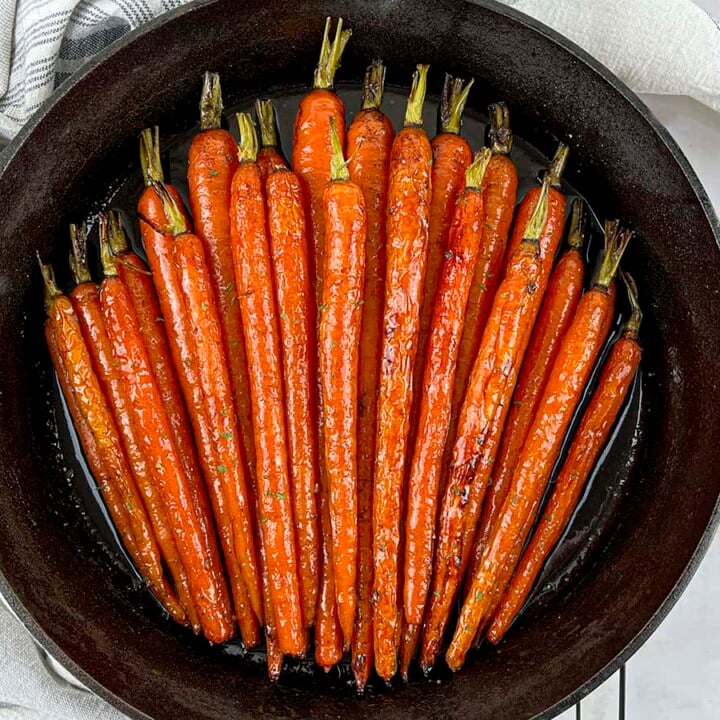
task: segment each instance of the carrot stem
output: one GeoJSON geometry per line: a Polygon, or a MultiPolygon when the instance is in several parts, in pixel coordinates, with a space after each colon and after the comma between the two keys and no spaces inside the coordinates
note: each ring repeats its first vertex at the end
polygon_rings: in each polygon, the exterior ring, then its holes
{"type": "Polygon", "coordinates": [[[500,154],[509,155],[512,149],[513,141],[513,135],[510,127],[509,112],[507,105],[503,102],[489,105],[490,124],[489,139],[491,149],[494,154],[500,154]]]}
{"type": "Polygon", "coordinates": [[[166,231],[175,236],[188,232],[187,222],[175,199],[168,190],[166,185],[162,181],[152,182],[153,188],[161,200],[168,223],[166,231]]]}
{"type": "Polygon", "coordinates": [[[117,260],[113,251],[110,238],[111,238],[110,223],[106,214],[102,213],[98,218],[99,224],[99,242],[100,256],[103,273],[105,277],[111,277],[118,276],[117,264],[117,260]]]}
{"type": "Polygon", "coordinates": [[[620,228],[618,220],[606,221],[605,226],[605,242],[603,258],[593,284],[595,287],[608,288],[617,271],[622,256],[629,242],[633,236],[633,232],[620,228]]]}
{"type": "Polygon", "coordinates": [[[423,123],[423,109],[427,85],[427,73],[430,65],[417,65],[417,69],[413,75],[412,86],[408,97],[407,106],[404,123],[404,127],[420,127],[423,123]]]}
{"type": "Polygon", "coordinates": [[[56,282],[54,271],[52,265],[43,263],[38,251],[36,255],[43,280],[44,288],[44,298],[45,308],[48,310],[53,300],[63,294],[56,282]]]}
{"type": "Polygon", "coordinates": [[[534,209],[527,223],[523,236],[523,242],[529,242],[539,246],[539,240],[545,226],[547,220],[549,187],[551,183],[547,174],[543,181],[540,194],[537,201],[534,209]]]}
{"type": "Polygon", "coordinates": [[[330,167],[330,175],[331,181],[345,181],[350,180],[350,175],[348,167],[349,163],[344,157],[342,144],[336,127],[335,119],[331,117],[330,120],[332,153],[330,167]]]}
{"type": "Polygon", "coordinates": [[[560,143],[556,152],[546,172],[544,177],[548,179],[551,186],[556,188],[560,187],[562,177],[567,161],[569,153],[569,149],[566,144],[560,143]]]}
{"type": "Polygon", "coordinates": [[[382,104],[383,97],[386,68],[381,60],[374,60],[371,65],[367,68],[364,81],[361,110],[379,110],[382,104]]]}
{"type": "Polygon", "coordinates": [[[77,285],[93,281],[89,270],[87,259],[87,229],[85,223],[78,225],[70,223],[71,252],[70,250],[69,263],[74,280],[77,285]]]}
{"type": "Polygon", "coordinates": [[[631,308],[631,314],[624,327],[623,336],[633,339],[637,339],[643,316],[639,302],[639,297],[636,283],[630,274],[625,272],[621,271],[621,275],[626,287],[631,308]]]}
{"type": "Polygon", "coordinates": [[[256,99],[255,109],[260,131],[260,143],[262,148],[277,148],[278,144],[275,111],[272,101],[268,99],[256,99]]]}
{"type": "Polygon", "coordinates": [[[143,179],[147,188],[157,182],[162,182],[164,178],[160,156],[159,137],[159,127],[154,125],[154,128],[147,128],[142,131],[140,137],[140,157],[143,179]]]}
{"type": "Polygon", "coordinates": [[[223,107],[219,73],[205,72],[203,78],[203,86],[200,101],[200,127],[201,131],[213,129],[220,129],[223,107]]]}
{"type": "MultiPolygon", "coordinates": [[[[116,211],[108,211],[106,218],[108,238],[113,255],[118,255],[128,250],[128,244],[121,218],[120,213],[116,211]]],[[[101,214],[101,218],[106,214],[101,214]]]]}
{"type": "Polygon", "coordinates": [[[466,84],[461,78],[454,78],[446,72],[440,108],[440,129],[441,133],[459,134],[461,129],[462,121],[462,116],[474,79],[470,79],[466,84]]]}
{"type": "Polygon", "coordinates": [[[492,154],[489,148],[483,148],[475,154],[474,160],[468,167],[466,171],[466,187],[479,189],[482,185],[487,167],[491,158],[492,154]]]}
{"type": "Polygon", "coordinates": [[[579,198],[575,198],[572,203],[571,210],[571,216],[567,242],[570,247],[578,250],[582,248],[585,239],[586,215],[585,204],[583,200],[579,198]]]}
{"type": "Polygon", "coordinates": [[[256,130],[252,118],[249,113],[238,113],[236,115],[240,137],[240,141],[238,145],[238,157],[241,162],[255,162],[258,150],[258,140],[256,130]]]}
{"type": "Polygon", "coordinates": [[[352,33],[350,29],[342,30],[343,24],[342,18],[338,18],[334,40],[330,43],[330,30],[333,18],[328,17],[326,21],[318,65],[315,70],[313,88],[333,90],[335,73],[339,67],[342,54],[352,33]]]}

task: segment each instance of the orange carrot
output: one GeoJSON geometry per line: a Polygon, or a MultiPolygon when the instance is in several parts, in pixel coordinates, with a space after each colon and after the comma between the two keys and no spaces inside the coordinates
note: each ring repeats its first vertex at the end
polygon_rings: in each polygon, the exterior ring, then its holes
{"type": "MultiPolygon", "coordinates": [[[[515,207],[518,180],[516,167],[510,156],[512,145],[512,134],[509,124],[509,110],[503,102],[489,106],[490,125],[489,138],[492,156],[486,172],[483,187],[483,199],[485,211],[485,224],[483,232],[483,239],[467,304],[465,319],[458,357],[450,423],[443,462],[443,469],[449,466],[460,412],[469,376],[481,342],[482,336],[497,288],[502,278],[502,266],[515,207]]],[[[441,478],[441,490],[445,486],[445,469],[441,478]]]]}
{"type": "Polygon", "coordinates": [[[232,621],[225,582],[216,545],[208,527],[210,519],[198,513],[192,499],[192,491],[175,444],[159,391],[141,335],[129,293],[117,274],[116,265],[107,245],[103,244],[100,249],[105,277],[101,285],[100,296],[105,322],[119,370],[132,401],[129,406],[130,416],[134,426],[144,428],[139,434],[143,451],[164,501],[179,553],[188,575],[192,595],[206,637],[212,642],[223,642],[232,635],[232,621]]]}
{"type": "Polygon", "coordinates": [[[493,619],[487,638],[495,644],[501,640],[527,597],[545,561],[565,529],[576,507],[586,481],[597,460],[623,405],[637,371],[642,353],[638,340],[638,333],[642,317],[634,282],[629,275],[624,275],[633,312],[624,327],[622,336],[616,341],[604,366],[596,389],[576,433],[545,510],[529,545],[523,554],[514,577],[493,619]]]}
{"type": "Polygon", "coordinates": [[[445,261],[441,269],[430,333],[423,383],[420,389],[422,398],[416,443],[410,470],[407,502],[404,574],[404,617],[408,627],[404,635],[401,671],[405,677],[419,636],[431,575],[438,489],[442,457],[449,425],[452,393],[457,356],[467,300],[483,235],[484,214],[482,184],[490,156],[489,149],[480,152],[466,171],[465,186],[458,196],[446,246],[445,261]]]}
{"type": "MultiPolygon", "coordinates": [[[[439,648],[445,626],[469,557],[473,536],[507,410],[522,359],[547,281],[540,249],[541,240],[548,235],[548,197],[550,180],[546,178],[524,231],[525,238],[519,245],[503,281],[498,289],[470,378],[460,417],[449,470],[449,475],[441,506],[429,609],[425,621],[420,665],[427,671],[432,665],[439,648]]],[[[555,248],[561,235],[556,231],[557,239],[552,235],[555,248]]]]}
{"type": "MultiPolygon", "coordinates": [[[[199,619],[190,592],[186,570],[181,561],[167,516],[166,509],[157,488],[150,469],[141,449],[137,430],[129,415],[130,401],[115,361],[112,344],[106,330],[97,285],[92,281],[87,263],[87,238],[85,225],[78,227],[71,224],[70,229],[72,247],[70,257],[70,265],[76,285],[69,295],[79,321],[98,379],[115,421],[136,486],[140,492],[146,512],[152,527],[152,533],[175,584],[176,590],[184,611],[176,620],[183,623],[188,618],[195,632],[200,632],[199,619]]],[[[162,575],[158,557],[158,574],[162,575]]],[[[104,226],[104,219],[101,215],[100,224],[104,226]]]]}
{"type": "Polygon", "coordinates": [[[333,545],[333,569],[338,616],[343,634],[345,650],[350,648],[356,609],[357,538],[357,399],[361,309],[365,267],[366,215],[362,188],[351,180],[338,134],[332,121],[331,126],[334,145],[330,180],[324,193],[325,261],[319,331],[319,359],[321,402],[324,412],[324,453],[328,479],[333,545]]]}
{"type": "Polygon", "coordinates": [[[342,18],[338,18],[334,41],[330,42],[331,18],[327,17],[318,64],[314,74],[313,89],[301,98],[295,120],[292,153],[292,168],[298,175],[301,181],[305,198],[309,234],[312,238],[312,251],[310,255],[310,275],[315,290],[316,308],[321,304],[324,245],[323,206],[323,195],[326,184],[330,181],[332,151],[330,119],[334,119],[343,147],[345,143],[345,111],[343,102],[333,90],[335,74],[339,66],[342,54],[351,34],[350,30],[342,30],[343,24],[342,18]]]}
{"type": "Polygon", "coordinates": [[[248,358],[257,469],[257,498],[260,511],[260,523],[267,560],[271,599],[277,623],[278,642],[282,653],[302,656],[307,648],[303,629],[288,462],[280,334],[274,293],[263,183],[256,161],[257,141],[252,120],[248,114],[240,113],[238,117],[241,138],[238,152],[240,163],[233,179],[231,198],[231,239],[246,345],[254,350],[248,358]]]}
{"type": "Polygon", "coordinates": [[[578,198],[572,203],[572,217],[568,238],[569,247],[553,270],[520,372],[513,397],[493,475],[493,481],[488,490],[484,501],[480,523],[475,538],[469,572],[466,576],[466,591],[477,568],[486,543],[503,502],[515,467],[531,422],[535,415],[544,385],[560,346],[561,340],[571,321],[583,290],[584,280],[584,262],[581,251],[584,240],[584,218],[583,201],[578,198]]]}
{"type": "Polygon", "coordinates": [[[607,223],[604,258],[592,288],[580,300],[545,385],[539,405],[515,468],[509,490],[464,603],[446,659],[450,668],[456,671],[462,664],[480,623],[492,608],[494,593],[502,593],[510,579],[531,526],[565,434],[611,325],[614,305],[614,294],[611,285],[621,257],[631,235],[618,230],[617,223],[607,223]]]}
{"type": "Polygon", "coordinates": [[[307,239],[302,191],[296,174],[288,169],[275,171],[265,182],[268,217],[268,229],[282,344],[282,366],[285,385],[291,483],[304,625],[309,628],[314,622],[318,591],[319,563],[319,531],[316,495],[319,483],[314,410],[316,326],[311,310],[307,239]]]}
{"type": "Polygon", "coordinates": [[[255,107],[256,114],[260,131],[260,148],[257,155],[257,163],[264,181],[277,170],[287,169],[288,165],[280,149],[277,134],[275,111],[272,101],[268,99],[257,99],[255,107]]]}
{"type": "Polygon", "coordinates": [[[427,262],[420,316],[417,357],[413,381],[413,404],[411,412],[409,447],[414,447],[418,421],[430,327],[433,316],[438,285],[447,247],[449,233],[457,197],[465,185],[465,171],[472,161],[473,155],[469,143],[461,135],[462,116],[473,81],[472,79],[465,84],[462,79],[446,74],[443,89],[440,108],[440,131],[431,142],[433,158],[431,182],[432,189],[427,262]]]}
{"type": "Polygon", "coordinates": [[[384,297],[385,263],[385,216],[390,155],[394,132],[391,122],[381,110],[385,72],[383,64],[376,60],[366,72],[361,109],[348,128],[347,139],[350,177],[363,189],[367,220],[367,232],[365,248],[365,279],[363,295],[359,366],[357,464],[358,472],[358,561],[357,608],[352,646],[352,664],[358,691],[362,692],[368,680],[372,666],[373,648],[372,612],[373,544],[372,514],[373,470],[375,455],[377,397],[380,366],[384,297]]]}
{"type": "Polygon", "coordinates": [[[89,464],[120,537],[149,587],[171,615],[179,620],[184,620],[184,612],[162,572],[158,551],[143,506],[140,494],[134,484],[118,432],[92,365],[92,359],[83,338],[81,328],[70,301],[58,288],[52,268],[39,261],[44,282],[47,319],[45,327],[45,335],[62,390],[89,464]]]}
{"type": "Polygon", "coordinates": [[[373,510],[374,566],[373,596],[374,604],[374,648],[376,669],[381,678],[388,681],[397,670],[397,652],[400,639],[399,582],[400,524],[412,390],[412,379],[417,347],[423,284],[426,264],[430,214],[432,150],[427,136],[421,127],[428,66],[420,65],[414,76],[405,118],[405,126],[395,138],[391,151],[387,207],[387,262],[382,354],[377,411],[377,431],[373,510]]]}
{"type": "Polygon", "coordinates": [[[224,346],[241,437],[241,448],[251,474],[255,470],[253,436],[246,352],[237,297],[230,240],[230,188],[233,176],[238,164],[236,141],[229,131],[221,128],[223,104],[218,74],[205,72],[200,103],[200,132],[193,138],[188,155],[188,192],[196,233],[202,242],[221,322],[224,346]]]}

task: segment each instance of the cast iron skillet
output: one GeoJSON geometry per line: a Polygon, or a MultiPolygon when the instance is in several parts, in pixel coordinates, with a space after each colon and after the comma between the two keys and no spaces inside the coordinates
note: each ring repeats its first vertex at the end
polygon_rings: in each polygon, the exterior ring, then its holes
{"type": "Polygon", "coordinates": [[[717,223],[706,196],[678,148],[640,102],[621,83],[572,44],[525,17],[487,0],[477,4],[423,0],[351,0],[293,3],[282,0],[218,1],[181,9],[122,40],[52,97],[0,159],[0,400],[0,590],[40,643],[97,693],[132,716],[164,718],[287,717],[500,718],[552,717],[601,682],[639,647],[674,604],[707,548],[718,520],[720,452],[712,420],[720,401],[720,313],[715,279],[720,276],[717,223]],[[119,564],[108,566],[108,548],[81,516],[55,431],[50,375],[41,333],[40,285],[33,252],[65,264],[67,223],[95,211],[130,167],[141,127],[159,121],[166,135],[187,130],[195,123],[198,77],[203,69],[220,70],[229,103],[306,85],[315,61],[323,17],[341,14],[356,31],[340,74],[358,81],[369,58],[381,55],[391,70],[390,82],[405,82],[418,60],[477,80],[476,105],[503,97],[510,103],[515,132],[549,155],[560,137],[569,140],[574,150],[567,177],[601,215],[628,217],[641,233],[626,263],[638,279],[646,313],[644,336],[643,442],[619,519],[591,569],[540,612],[526,615],[497,651],[485,651],[452,679],[418,682],[357,700],[350,689],[330,689],[315,676],[273,689],[262,674],[163,621],[119,564]]]}

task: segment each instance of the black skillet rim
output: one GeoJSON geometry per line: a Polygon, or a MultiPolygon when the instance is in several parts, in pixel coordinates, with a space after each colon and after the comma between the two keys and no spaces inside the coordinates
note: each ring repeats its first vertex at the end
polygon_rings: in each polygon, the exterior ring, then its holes
{"type": "MultiPolygon", "coordinates": [[[[667,148],[682,171],[702,208],[720,251],[720,223],[709,198],[694,170],[680,148],[667,130],[633,91],[606,67],[577,45],[554,30],[529,16],[494,0],[471,0],[468,4],[482,6],[496,13],[503,15],[543,36],[590,68],[622,95],[639,115],[647,122],[667,148]]],[[[646,641],[658,627],[679,599],[697,570],[711,543],[720,524],[720,500],[719,496],[707,526],[687,565],[671,591],[642,629],[605,667],[567,696],[536,716],[534,720],[549,720],[578,702],[621,667],[646,641]]],[[[59,100],[67,95],[101,64],[133,43],[136,39],[177,18],[213,4],[216,0],[199,0],[170,11],[134,29],[97,54],[47,99],[4,150],[0,154],[0,177],[4,174],[14,157],[59,100]]],[[[130,717],[144,719],[149,717],[108,690],[66,655],[62,649],[54,642],[26,609],[0,571],[0,594],[20,621],[40,646],[90,690],[130,717]]]]}

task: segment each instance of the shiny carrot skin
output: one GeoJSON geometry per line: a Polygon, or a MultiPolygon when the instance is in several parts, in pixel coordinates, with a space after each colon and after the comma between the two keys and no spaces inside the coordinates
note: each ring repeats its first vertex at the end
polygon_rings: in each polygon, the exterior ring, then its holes
{"type": "Polygon", "coordinates": [[[272,263],[270,254],[263,182],[256,162],[257,140],[250,116],[240,113],[238,117],[241,133],[239,152],[240,164],[233,179],[231,198],[231,236],[236,280],[238,287],[246,346],[253,349],[248,358],[258,479],[257,496],[260,513],[261,530],[267,558],[271,600],[275,614],[280,649],[286,654],[302,656],[306,649],[300,595],[288,459],[280,332],[273,286],[272,263]]]}
{"type": "Polygon", "coordinates": [[[308,268],[308,249],[302,192],[297,175],[289,170],[278,170],[268,177],[265,184],[268,219],[268,231],[276,297],[279,310],[279,325],[282,344],[282,363],[285,393],[291,481],[304,625],[309,628],[314,622],[318,591],[319,563],[319,534],[317,496],[319,481],[314,412],[315,370],[313,349],[316,345],[316,326],[310,299],[310,282],[308,268]]]}
{"type": "MultiPolygon", "coordinates": [[[[482,245],[476,264],[475,272],[468,299],[456,370],[450,425],[443,464],[446,469],[449,465],[460,412],[468,381],[497,288],[502,278],[502,271],[508,237],[515,208],[518,180],[516,167],[510,156],[512,138],[507,107],[503,102],[489,106],[491,124],[489,137],[492,154],[483,185],[483,196],[485,212],[485,222],[482,245]]],[[[441,489],[445,483],[441,478],[441,489]]]]}
{"type": "Polygon", "coordinates": [[[544,237],[551,237],[555,249],[560,239],[564,212],[557,218],[550,214],[548,205],[549,183],[547,178],[524,231],[525,239],[518,247],[507,273],[497,292],[469,381],[459,420],[446,486],[441,504],[430,603],[425,621],[420,663],[425,671],[431,668],[440,646],[444,629],[469,558],[474,533],[515,382],[547,282],[540,246],[544,237]]]}
{"type": "Polygon", "coordinates": [[[494,592],[501,594],[509,581],[530,528],[566,432],[612,323],[614,306],[613,276],[630,235],[618,232],[616,224],[609,223],[606,230],[606,252],[594,286],[582,297],[566,333],[545,385],[540,402],[516,466],[508,493],[485,549],[470,589],[466,596],[446,659],[450,668],[456,671],[462,664],[480,623],[492,608],[494,592]]]}
{"type": "Polygon", "coordinates": [[[232,179],[238,164],[236,142],[231,133],[221,127],[222,103],[219,76],[215,73],[205,73],[200,105],[200,132],[193,138],[188,155],[188,191],[195,232],[202,242],[221,321],[225,355],[227,359],[240,433],[241,447],[250,472],[254,472],[254,447],[246,351],[237,296],[230,243],[230,191],[232,179]]]}
{"type": "Polygon", "coordinates": [[[275,110],[271,100],[265,99],[256,101],[256,114],[260,131],[260,146],[256,160],[262,177],[266,182],[270,175],[279,170],[288,169],[288,164],[280,149],[277,134],[275,114],[275,110]]]}
{"type": "Polygon", "coordinates": [[[430,213],[427,261],[420,316],[417,357],[413,381],[413,401],[409,447],[414,447],[420,410],[421,390],[424,380],[424,368],[439,281],[445,258],[451,224],[453,220],[456,201],[465,184],[465,171],[474,158],[469,143],[460,135],[462,115],[473,80],[465,84],[461,80],[446,73],[440,108],[440,131],[431,141],[433,159],[431,180],[432,196],[430,213]]]}
{"type": "Polygon", "coordinates": [[[294,126],[292,153],[292,168],[300,178],[306,203],[308,235],[312,238],[310,257],[310,277],[315,291],[316,309],[321,303],[324,248],[323,195],[326,184],[330,181],[330,164],[332,155],[331,136],[331,119],[335,124],[344,148],[345,141],[345,110],[343,102],[333,89],[335,73],[339,65],[341,56],[351,34],[350,30],[342,30],[342,18],[338,19],[335,36],[331,44],[329,37],[331,18],[328,18],[325,27],[319,62],[314,75],[313,89],[300,100],[294,126]]]}
{"type": "Polygon", "coordinates": [[[573,440],[551,496],[528,547],[524,552],[514,576],[495,614],[487,636],[494,645],[500,642],[527,598],[546,559],[564,531],[576,507],[586,482],[620,413],[639,366],[642,352],[637,338],[641,317],[633,282],[629,279],[633,313],[625,328],[622,336],[616,341],[604,366],[598,384],[573,440]]]}
{"type": "Polygon", "coordinates": [[[399,542],[410,409],[412,402],[412,382],[418,339],[422,293],[426,263],[430,215],[432,150],[426,134],[421,128],[427,66],[418,66],[408,102],[405,125],[393,142],[390,161],[386,233],[386,278],[381,369],[378,393],[376,455],[374,475],[373,524],[374,578],[373,582],[375,667],[380,677],[388,681],[396,672],[401,625],[400,596],[398,585],[401,580],[399,542]]]}
{"type": "Polygon", "coordinates": [[[140,494],[133,484],[120,439],[93,368],[91,358],[83,339],[80,326],[69,299],[58,292],[50,300],[45,330],[46,339],[60,384],[89,465],[123,544],[153,592],[173,618],[183,620],[184,613],[172,589],[162,575],[158,576],[157,548],[148,527],[144,527],[138,515],[143,512],[140,494]],[[137,519],[131,520],[131,512],[137,519]]]}
{"type": "Polygon", "coordinates": [[[319,360],[321,403],[324,410],[324,458],[328,479],[333,545],[333,570],[338,614],[346,649],[350,649],[356,608],[357,543],[357,402],[359,351],[365,266],[366,216],[362,188],[350,179],[339,138],[333,126],[333,136],[336,141],[330,181],[324,191],[325,260],[319,330],[319,360]]]}
{"type": "Polygon", "coordinates": [[[106,325],[122,377],[133,401],[130,406],[131,417],[136,426],[145,429],[140,435],[144,454],[154,472],[154,476],[163,497],[179,553],[188,574],[191,591],[205,635],[212,642],[223,642],[232,635],[232,619],[225,581],[214,540],[207,542],[209,518],[198,514],[194,505],[192,491],[176,448],[157,384],[143,343],[129,293],[118,276],[110,274],[110,265],[104,263],[106,275],[101,286],[100,296],[106,325]]]}
{"type": "Polygon", "coordinates": [[[458,195],[447,242],[445,259],[440,274],[429,338],[422,387],[418,429],[409,476],[405,529],[404,584],[404,618],[408,626],[404,636],[401,671],[405,677],[417,643],[431,577],[438,489],[444,448],[449,424],[454,376],[466,305],[483,235],[484,214],[482,182],[490,157],[490,150],[482,151],[467,170],[465,186],[458,195]]]}
{"type": "Polygon", "coordinates": [[[109,242],[116,259],[118,275],[126,286],[131,297],[140,329],[173,432],[173,436],[186,472],[194,487],[198,502],[204,509],[208,507],[204,484],[201,476],[194,442],[165,330],[165,322],[151,274],[146,264],[133,252],[128,249],[127,240],[118,214],[111,211],[108,215],[109,242]]]}
{"type": "Polygon", "coordinates": [[[222,338],[220,319],[210,281],[210,273],[205,263],[202,245],[198,237],[182,230],[183,223],[178,229],[179,233],[175,238],[175,260],[184,297],[186,311],[195,331],[195,350],[198,372],[203,391],[206,416],[210,425],[218,462],[217,469],[223,485],[224,497],[231,519],[233,531],[233,550],[239,564],[250,602],[258,618],[262,618],[261,580],[256,557],[252,519],[252,509],[249,498],[237,421],[234,411],[231,386],[222,338]]]}
{"type": "Polygon", "coordinates": [[[365,278],[363,294],[359,368],[357,458],[358,484],[358,561],[357,608],[352,646],[352,665],[358,691],[363,692],[372,668],[373,648],[372,614],[373,542],[372,516],[373,470],[375,455],[377,399],[376,391],[379,381],[384,299],[385,263],[385,216],[390,156],[394,132],[392,124],[381,109],[385,69],[382,63],[375,62],[367,69],[362,108],[350,124],[347,134],[347,152],[350,176],[363,189],[367,221],[367,231],[365,247],[365,278]]]}
{"type": "Polygon", "coordinates": [[[582,225],[582,200],[576,199],[573,203],[573,219],[568,237],[569,246],[553,269],[548,286],[523,362],[506,422],[499,453],[493,473],[493,481],[488,489],[483,505],[481,518],[475,538],[469,572],[465,579],[467,589],[480,561],[486,543],[503,502],[527,433],[540,401],[540,396],[564,335],[571,321],[583,290],[585,266],[581,251],[584,239],[582,225]]]}

